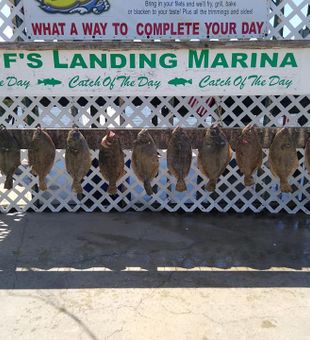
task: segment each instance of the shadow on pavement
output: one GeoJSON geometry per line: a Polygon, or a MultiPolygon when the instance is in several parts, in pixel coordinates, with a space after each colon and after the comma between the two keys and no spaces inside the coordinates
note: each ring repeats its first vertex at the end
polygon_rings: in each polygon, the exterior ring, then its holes
{"type": "Polygon", "coordinates": [[[144,213],[75,214],[62,213],[58,214],[12,214],[0,216],[0,289],[121,288],[190,287],[310,287],[310,226],[308,217],[303,215],[292,216],[284,215],[265,216],[190,214],[144,213]]]}

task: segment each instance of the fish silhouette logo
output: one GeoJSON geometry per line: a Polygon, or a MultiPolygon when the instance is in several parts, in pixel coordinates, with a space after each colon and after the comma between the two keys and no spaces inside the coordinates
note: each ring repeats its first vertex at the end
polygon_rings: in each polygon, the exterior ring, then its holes
{"type": "Polygon", "coordinates": [[[41,9],[48,13],[72,14],[76,13],[81,14],[86,14],[91,13],[96,14],[100,14],[109,10],[110,8],[110,4],[108,0],[37,0],[41,9]]]}

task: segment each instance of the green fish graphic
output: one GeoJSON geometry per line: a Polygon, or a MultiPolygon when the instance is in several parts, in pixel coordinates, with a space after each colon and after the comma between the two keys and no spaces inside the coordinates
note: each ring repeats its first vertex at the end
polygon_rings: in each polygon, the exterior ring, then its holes
{"type": "Polygon", "coordinates": [[[168,83],[168,84],[176,86],[182,85],[185,86],[187,84],[192,84],[192,79],[188,80],[183,78],[175,78],[171,80],[168,83]]]}
{"type": "Polygon", "coordinates": [[[50,85],[54,87],[54,86],[62,84],[62,81],[58,80],[54,78],[49,78],[45,79],[39,79],[38,82],[39,85],[42,84],[45,86],[46,86],[50,85]]]}

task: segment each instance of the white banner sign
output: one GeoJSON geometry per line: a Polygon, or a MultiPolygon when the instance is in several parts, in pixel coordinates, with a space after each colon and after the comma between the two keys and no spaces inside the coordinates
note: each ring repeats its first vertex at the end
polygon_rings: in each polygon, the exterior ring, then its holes
{"type": "Polygon", "coordinates": [[[23,0],[27,33],[30,39],[85,40],[95,39],[104,40],[129,40],[138,39],[142,40],[155,39],[169,40],[174,39],[202,39],[221,38],[225,39],[234,38],[262,38],[267,34],[268,26],[268,0],[257,0],[253,1],[245,0],[222,1],[216,0],[156,0],[150,1],[134,0],[23,0]]]}
{"type": "Polygon", "coordinates": [[[85,50],[81,51],[65,50],[30,51],[0,51],[0,90],[1,96],[155,96],[196,96],[233,95],[284,95],[294,94],[299,95],[310,94],[309,69],[310,49],[256,49],[243,50],[239,49],[178,49],[148,50],[138,49],[129,51],[109,50],[85,50]]]}

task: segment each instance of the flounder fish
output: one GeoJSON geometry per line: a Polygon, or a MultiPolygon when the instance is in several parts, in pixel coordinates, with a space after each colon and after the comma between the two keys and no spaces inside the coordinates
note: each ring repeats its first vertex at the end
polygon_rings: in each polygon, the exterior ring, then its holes
{"type": "Polygon", "coordinates": [[[91,166],[91,154],[86,139],[78,129],[74,128],[68,134],[65,158],[66,167],[67,171],[73,180],[72,188],[73,192],[78,194],[82,194],[83,190],[81,185],[81,181],[88,172],[91,166]]]}
{"type": "Polygon", "coordinates": [[[12,189],[13,185],[13,176],[16,170],[20,164],[20,150],[17,141],[7,129],[1,127],[0,130],[0,171],[6,178],[4,186],[5,189],[12,189]]]}
{"type": "Polygon", "coordinates": [[[306,168],[309,174],[310,174],[310,138],[308,138],[306,142],[305,151],[305,155],[304,160],[306,168]]]}
{"type": "Polygon", "coordinates": [[[202,173],[210,179],[207,185],[207,190],[211,192],[215,191],[218,178],[222,175],[230,161],[232,156],[232,151],[227,139],[227,138],[221,128],[218,124],[211,125],[211,128],[207,129],[204,137],[202,143],[198,149],[199,152],[198,157],[198,166],[202,173]]]}
{"type": "Polygon", "coordinates": [[[294,174],[297,169],[299,165],[295,141],[293,137],[287,128],[283,128],[278,131],[270,147],[269,156],[269,164],[272,174],[276,177],[280,179],[280,188],[282,192],[287,193],[292,192],[292,188],[288,182],[288,178],[294,174]]]}
{"type": "Polygon", "coordinates": [[[99,155],[99,165],[102,176],[109,182],[108,194],[115,195],[117,192],[116,182],[125,174],[124,167],[124,153],[123,153],[119,138],[114,132],[108,131],[107,135],[103,138],[101,143],[99,155]]]}
{"type": "Polygon", "coordinates": [[[154,193],[153,189],[151,185],[151,181],[157,176],[159,169],[159,162],[157,152],[157,148],[155,143],[152,137],[146,129],[142,129],[134,143],[132,157],[132,167],[134,172],[139,180],[143,183],[145,190],[148,195],[152,195],[154,193]]]}
{"type": "Polygon", "coordinates": [[[236,159],[238,166],[240,170],[244,175],[244,186],[250,186],[254,184],[253,173],[262,166],[263,154],[262,146],[260,142],[256,127],[249,123],[242,131],[242,135],[238,138],[236,145],[236,159]]]}
{"type": "Polygon", "coordinates": [[[54,163],[55,158],[56,150],[55,146],[51,138],[47,133],[47,132],[38,127],[34,134],[28,150],[28,156],[29,164],[32,168],[32,173],[39,177],[39,189],[43,191],[48,190],[45,182],[45,178],[48,174],[52,168],[54,163]]]}
{"type": "Polygon", "coordinates": [[[176,187],[176,191],[183,192],[187,190],[185,179],[188,175],[190,170],[192,159],[192,150],[190,141],[183,129],[178,126],[173,132],[167,148],[167,160],[168,168],[171,174],[176,177],[177,181],[176,187]]]}

